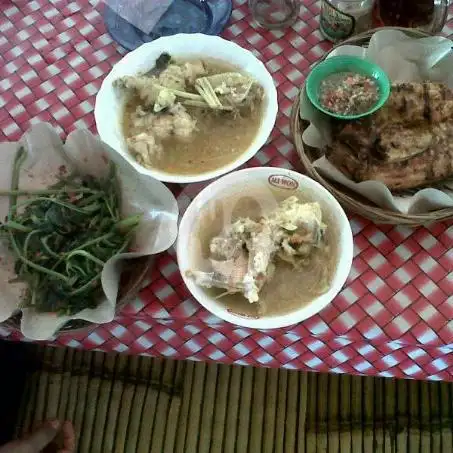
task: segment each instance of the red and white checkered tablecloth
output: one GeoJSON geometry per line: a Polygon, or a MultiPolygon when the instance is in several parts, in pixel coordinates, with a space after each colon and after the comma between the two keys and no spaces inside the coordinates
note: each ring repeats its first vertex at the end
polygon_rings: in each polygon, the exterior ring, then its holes
{"type": "MultiPolygon", "coordinates": [[[[428,228],[411,229],[403,227],[379,226],[354,215],[351,220],[355,239],[354,262],[346,287],[331,305],[305,322],[290,328],[271,331],[257,331],[228,324],[211,315],[191,298],[181,279],[173,251],[161,255],[146,287],[135,302],[126,307],[115,322],[82,333],[59,336],[54,343],[80,348],[153,355],[179,359],[210,360],[222,363],[280,367],[318,371],[439,380],[453,380],[453,222],[440,223],[428,228]]],[[[63,135],[75,128],[88,128],[95,131],[93,112],[95,97],[104,76],[126,51],[113,42],[104,27],[101,2],[94,0],[0,0],[0,136],[2,140],[17,140],[31,124],[41,121],[51,122],[63,135]]],[[[318,29],[319,1],[304,0],[298,22],[288,31],[271,32],[256,28],[251,23],[246,0],[236,0],[231,22],[223,36],[251,50],[265,62],[278,87],[280,111],[270,142],[249,164],[301,169],[301,165],[290,140],[289,121],[291,106],[308,69],[331,45],[322,39],[318,29]]],[[[173,187],[182,211],[204,185],[196,184],[183,187],[173,187]]],[[[4,338],[21,339],[16,333],[0,328],[4,338]]],[[[450,35],[453,23],[449,21],[444,33],[450,35]]]]}

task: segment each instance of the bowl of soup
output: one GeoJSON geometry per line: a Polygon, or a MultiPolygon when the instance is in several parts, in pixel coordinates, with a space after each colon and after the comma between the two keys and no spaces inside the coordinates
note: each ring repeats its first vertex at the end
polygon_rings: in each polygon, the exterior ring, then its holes
{"type": "Polygon", "coordinates": [[[181,220],[177,245],[177,259],[184,282],[194,298],[210,312],[222,319],[241,326],[266,329],[284,327],[298,323],[316,314],[330,303],[341,290],[350,271],[353,254],[353,238],[349,222],[342,208],[332,195],[314,180],[290,170],[275,168],[261,167],[237,171],[222,177],[209,185],[190,204],[181,220]]]}
{"type": "Polygon", "coordinates": [[[276,89],[272,77],[263,64],[250,52],[234,43],[216,36],[181,34],[162,38],[142,45],[118,62],[104,80],[96,99],[95,114],[96,126],[101,139],[130,163],[138,172],[166,182],[189,183],[211,179],[234,170],[254,156],[265,143],[273,129],[278,109],[276,89]]]}

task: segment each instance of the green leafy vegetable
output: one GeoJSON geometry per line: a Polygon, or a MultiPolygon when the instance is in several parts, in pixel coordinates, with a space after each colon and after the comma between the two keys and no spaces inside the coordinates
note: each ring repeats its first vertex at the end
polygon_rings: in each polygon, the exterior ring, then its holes
{"type": "Polygon", "coordinates": [[[25,300],[25,305],[34,307],[39,312],[53,312],[59,314],[73,314],[83,309],[96,307],[102,294],[101,275],[104,264],[114,255],[126,251],[135,230],[141,219],[141,214],[122,219],[120,215],[120,198],[114,164],[110,164],[109,176],[102,180],[74,175],[62,179],[56,184],[44,190],[34,191],[18,190],[20,168],[27,155],[24,148],[20,148],[16,156],[13,170],[11,190],[6,192],[0,192],[0,196],[9,196],[10,200],[9,214],[4,223],[0,223],[0,235],[7,239],[16,259],[15,268],[19,280],[27,283],[28,289],[25,300]],[[18,196],[26,196],[24,200],[18,200],[18,196]]]}

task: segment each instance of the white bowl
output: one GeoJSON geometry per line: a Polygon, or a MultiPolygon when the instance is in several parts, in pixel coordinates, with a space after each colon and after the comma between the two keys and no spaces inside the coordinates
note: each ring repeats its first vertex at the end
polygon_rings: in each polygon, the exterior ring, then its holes
{"type": "Polygon", "coordinates": [[[151,176],[161,181],[177,183],[189,183],[202,181],[214,178],[231,171],[242,165],[256,154],[265,143],[274,126],[278,109],[277,94],[273,79],[263,64],[253,54],[234,43],[215,36],[211,36],[200,34],[179,34],[161,38],[149,43],[144,44],[127,55],[118,62],[104,80],[96,98],[95,115],[97,129],[101,139],[122,156],[140,173],[151,176]],[[262,123],[252,144],[233,162],[214,171],[190,175],[179,175],[171,174],[154,169],[148,169],[140,165],[128,152],[121,126],[124,100],[120,98],[112,83],[120,77],[127,75],[133,75],[150,70],[154,65],[156,60],[164,51],[175,57],[200,58],[213,58],[234,64],[241,70],[249,74],[263,86],[266,96],[262,123]]]}
{"type": "MultiPolygon", "coordinates": [[[[333,196],[323,187],[315,181],[305,176],[290,170],[266,167],[260,167],[236,171],[219,179],[207,187],[195,198],[186,211],[180,223],[177,247],[177,259],[184,282],[196,300],[212,313],[220,318],[240,326],[265,329],[286,327],[300,322],[316,314],[330,303],[341,290],[350,272],[353,255],[353,237],[349,222],[342,208],[333,196]],[[215,201],[233,197],[252,196],[259,203],[264,212],[271,210],[279,203],[271,191],[273,186],[285,189],[285,197],[302,192],[312,201],[318,201],[330,218],[330,225],[338,230],[338,259],[335,272],[328,291],[300,308],[286,314],[270,316],[250,317],[233,313],[220,301],[213,298],[202,288],[195,284],[193,280],[185,275],[187,271],[196,268],[195,262],[201,255],[194,233],[198,225],[201,210],[215,201]]],[[[224,204],[222,208],[223,221],[228,225],[231,214],[224,204]]]]}

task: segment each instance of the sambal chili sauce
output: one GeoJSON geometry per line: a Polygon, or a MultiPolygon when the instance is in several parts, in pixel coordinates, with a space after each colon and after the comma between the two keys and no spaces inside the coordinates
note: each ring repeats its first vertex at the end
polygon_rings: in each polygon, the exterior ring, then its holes
{"type": "Polygon", "coordinates": [[[329,76],[321,82],[319,92],[319,101],[323,108],[333,113],[341,115],[355,115],[365,113],[375,105],[379,98],[379,90],[376,81],[370,77],[351,72],[341,72],[329,76]]]}

